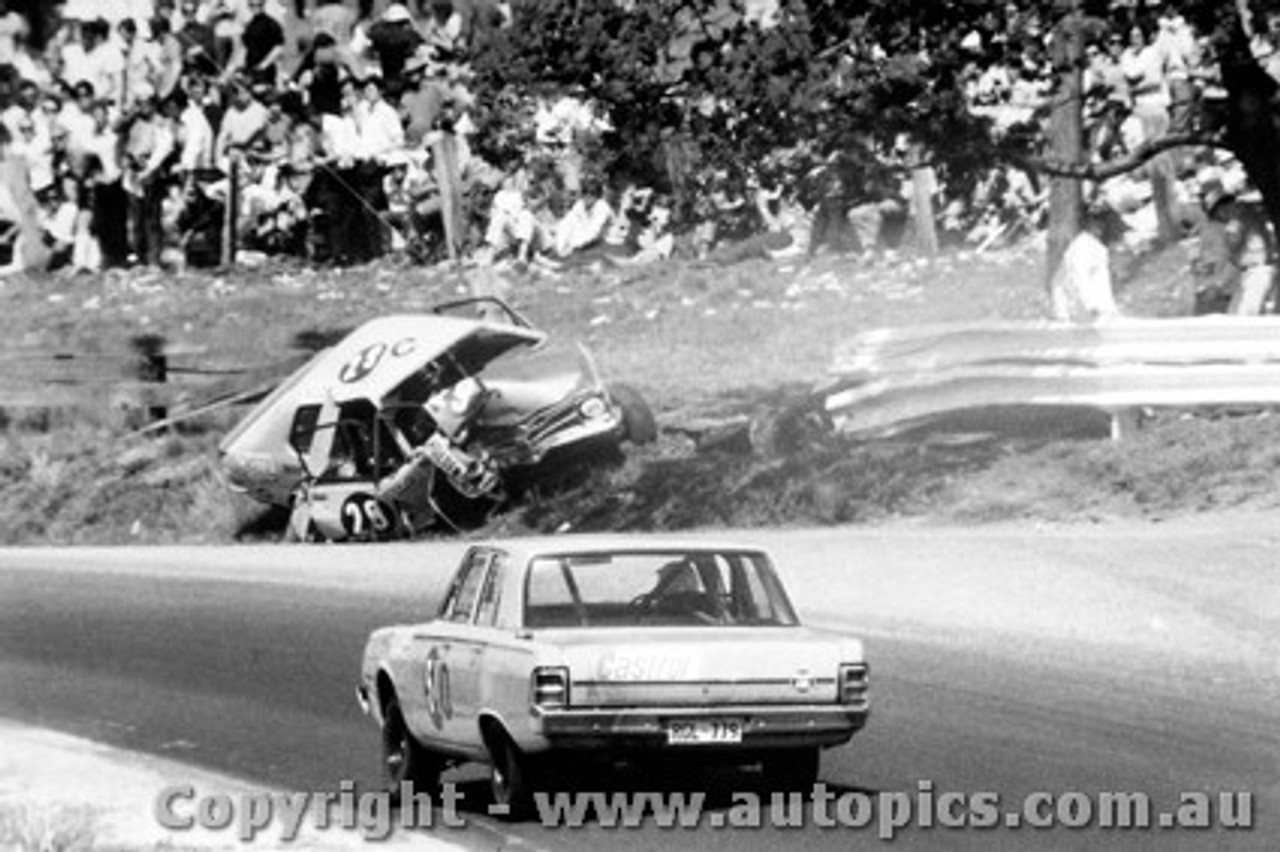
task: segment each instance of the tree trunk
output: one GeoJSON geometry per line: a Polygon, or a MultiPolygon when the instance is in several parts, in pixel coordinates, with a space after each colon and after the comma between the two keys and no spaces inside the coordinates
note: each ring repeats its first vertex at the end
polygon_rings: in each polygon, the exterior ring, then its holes
{"type": "MultiPolygon", "coordinates": [[[[1052,47],[1052,60],[1058,76],[1052,94],[1049,132],[1050,156],[1056,161],[1073,164],[1083,162],[1084,144],[1082,98],[1083,22],[1077,2],[1070,13],[1064,16],[1055,29],[1052,47]]],[[[1047,290],[1067,247],[1080,229],[1083,209],[1082,185],[1080,179],[1055,177],[1050,179],[1049,196],[1049,226],[1045,282],[1047,290]]]]}
{"type": "MultiPolygon", "coordinates": [[[[939,248],[935,219],[933,196],[935,189],[935,180],[931,170],[926,167],[917,167],[912,170],[914,206],[918,247],[928,256],[936,256],[939,248]]],[[[917,144],[912,147],[911,157],[915,162],[922,162],[924,155],[923,146],[917,144]]]]}
{"type": "Polygon", "coordinates": [[[1239,159],[1253,185],[1259,190],[1274,234],[1280,234],[1280,158],[1275,155],[1280,149],[1280,115],[1276,109],[1280,86],[1253,58],[1243,25],[1237,22],[1226,50],[1220,61],[1223,85],[1227,91],[1226,143],[1239,159]]]}

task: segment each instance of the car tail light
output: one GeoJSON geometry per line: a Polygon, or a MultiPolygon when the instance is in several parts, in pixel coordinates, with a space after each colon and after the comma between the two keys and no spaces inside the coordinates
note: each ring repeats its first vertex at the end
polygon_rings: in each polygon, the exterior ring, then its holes
{"type": "Polygon", "coordinates": [[[531,679],[531,703],[537,709],[552,709],[567,706],[568,702],[569,682],[568,670],[563,667],[539,667],[534,669],[531,679]]]}
{"type": "Polygon", "coordinates": [[[838,699],[840,703],[856,705],[867,703],[868,678],[868,666],[864,663],[847,663],[840,665],[838,676],[838,699]]]}

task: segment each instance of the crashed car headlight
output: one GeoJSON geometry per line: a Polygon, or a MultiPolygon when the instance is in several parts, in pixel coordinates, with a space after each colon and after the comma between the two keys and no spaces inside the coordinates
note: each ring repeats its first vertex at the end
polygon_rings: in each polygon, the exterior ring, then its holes
{"type": "Polygon", "coordinates": [[[608,407],[602,398],[595,396],[584,401],[580,404],[579,409],[581,416],[587,419],[594,419],[602,417],[606,415],[608,411],[608,407]]]}

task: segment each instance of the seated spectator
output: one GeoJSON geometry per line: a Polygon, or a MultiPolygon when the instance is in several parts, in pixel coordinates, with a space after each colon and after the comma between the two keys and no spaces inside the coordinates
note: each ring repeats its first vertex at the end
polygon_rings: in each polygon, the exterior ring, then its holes
{"type": "Polygon", "coordinates": [[[1108,244],[1108,218],[1103,211],[1091,210],[1086,214],[1082,229],[1068,246],[1051,282],[1052,308],[1054,318],[1060,321],[1081,322],[1095,322],[1119,315],[1112,289],[1108,244]]]}
{"type": "Polygon", "coordinates": [[[433,60],[441,64],[459,63],[464,59],[465,45],[464,17],[454,8],[453,0],[431,0],[430,13],[421,26],[421,34],[433,60]]]}
{"type": "Polygon", "coordinates": [[[492,200],[484,244],[490,248],[495,259],[513,250],[518,261],[529,262],[535,254],[546,247],[547,240],[534,214],[527,205],[528,175],[525,169],[521,168],[506,179],[492,200]]]}
{"type": "Polygon", "coordinates": [[[80,206],[80,193],[77,181],[71,176],[64,178],[60,187],[50,186],[36,196],[40,206],[40,226],[51,255],[48,269],[55,270],[72,264],[78,229],[82,227],[84,220],[80,206]]]}
{"type": "Polygon", "coordinates": [[[557,257],[566,258],[575,253],[596,246],[602,242],[606,229],[613,218],[614,212],[604,196],[602,183],[598,179],[590,178],[583,181],[583,192],[558,222],[555,229],[554,250],[557,257]]]}

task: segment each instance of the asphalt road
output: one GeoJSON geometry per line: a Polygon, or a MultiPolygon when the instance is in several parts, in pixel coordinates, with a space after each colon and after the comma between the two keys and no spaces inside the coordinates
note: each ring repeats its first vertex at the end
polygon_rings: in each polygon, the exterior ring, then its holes
{"type": "MultiPolygon", "coordinates": [[[[121,551],[108,569],[82,557],[27,559],[9,552],[0,561],[0,714],[297,790],[334,790],[342,778],[372,785],[377,777],[377,734],[352,699],[358,658],[369,629],[429,612],[441,581],[435,575],[410,597],[354,578],[377,570],[377,559],[356,549],[319,548],[329,566],[337,553],[345,567],[317,569],[317,580],[258,579],[245,560],[259,560],[268,575],[269,550],[201,550],[199,560],[237,566],[232,572],[182,571],[181,557],[163,566],[121,551]]],[[[999,792],[1003,806],[1033,792],[1142,791],[1157,810],[1177,804],[1180,791],[1254,791],[1254,829],[1250,832],[1042,830],[912,828],[898,834],[893,848],[969,849],[1276,849],[1280,844],[1280,715],[1270,684],[1253,689],[1247,676],[1225,682],[1210,669],[1119,658],[1096,646],[1053,657],[1018,641],[888,634],[870,637],[875,709],[869,727],[848,746],[825,754],[822,777],[834,792],[908,792],[919,805],[921,791],[999,792]]],[[[497,823],[484,815],[484,787],[476,771],[455,775],[474,810],[471,829],[445,838],[483,848],[618,849],[855,849],[880,847],[874,829],[823,828],[744,830],[609,830],[598,826],[569,830],[497,823]]],[[[716,792],[735,781],[714,776],[692,782],[716,792]]]]}

